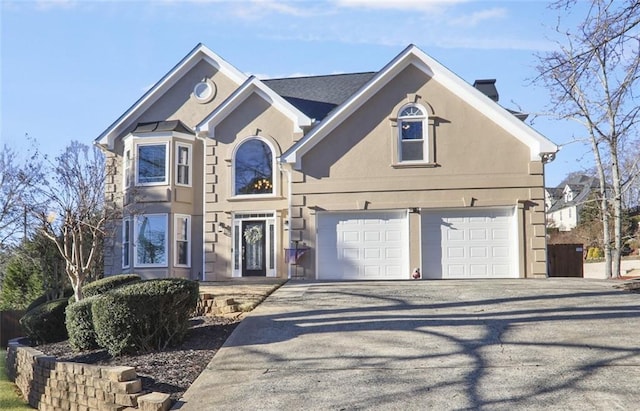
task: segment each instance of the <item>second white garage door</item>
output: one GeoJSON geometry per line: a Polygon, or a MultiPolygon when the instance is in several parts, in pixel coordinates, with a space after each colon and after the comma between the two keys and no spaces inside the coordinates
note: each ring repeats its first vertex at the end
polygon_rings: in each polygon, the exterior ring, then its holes
{"type": "Polygon", "coordinates": [[[318,279],[375,280],[408,278],[408,233],[407,212],[403,211],[371,211],[336,213],[318,213],[317,247],[318,253],[317,259],[318,279]]]}
{"type": "Polygon", "coordinates": [[[499,208],[484,209],[471,209],[422,211],[422,228],[423,278],[461,279],[466,278],[511,278],[518,277],[517,230],[514,208],[499,208]]]}

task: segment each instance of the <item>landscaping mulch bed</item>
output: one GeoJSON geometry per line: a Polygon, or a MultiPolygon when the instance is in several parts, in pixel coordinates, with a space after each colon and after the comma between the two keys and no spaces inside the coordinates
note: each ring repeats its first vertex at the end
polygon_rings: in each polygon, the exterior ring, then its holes
{"type": "Polygon", "coordinates": [[[154,391],[170,394],[173,401],[178,400],[187,389],[204,369],[238,324],[241,319],[222,317],[195,317],[190,320],[190,328],[186,337],[181,345],[161,352],[153,352],[136,355],[125,355],[117,357],[111,357],[104,349],[81,352],[74,352],[67,341],[36,346],[39,351],[57,357],[59,361],[79,362],[89,364],[116,366],[128,366],[135,367],[138,375],[142,382],[143,390],[147,392],[154,391]]]}

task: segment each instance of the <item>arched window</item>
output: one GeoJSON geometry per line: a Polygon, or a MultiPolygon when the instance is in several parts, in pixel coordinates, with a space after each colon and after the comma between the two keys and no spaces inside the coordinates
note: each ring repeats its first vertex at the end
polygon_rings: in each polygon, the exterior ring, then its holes
{"type": "Polygon", "coordinates": [[[265,142],[257,138],[253,138],[247,140],[240,145],[235,153],[234,174],[234,179],[235,195],[248,195],[273,194],[273,154],[269,145],[265,142]]]}
{"type": "Polygon", "coordinates": [[[412,104],[402,108],[397,119],[399,134],[399,162],[410,162],[414,161],[419,162],[428,160],[427,151],[427,131],[425,110],[418,105],[412,104]]]}

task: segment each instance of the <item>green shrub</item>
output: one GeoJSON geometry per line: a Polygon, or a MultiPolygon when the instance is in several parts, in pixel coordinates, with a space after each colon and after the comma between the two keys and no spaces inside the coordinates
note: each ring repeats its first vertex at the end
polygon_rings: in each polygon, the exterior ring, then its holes
{"type": "Polygon", "coordinates": [[[46,302],[30,310],[20,319],[20,323],[30,339],[34,344],[57,342],[67,339],[67,334],[65,324],[65,309],[68,303],[67,297],[47,302],[46,302]]]}
{"type": "Polygon", "coordinates": [[[66,315],[66,327],[69,338],[69,343],[73,349],[80,351],[92,349],[98,347],[93,324],[91,307],[93,302],[100,296],[93,296],[85,298],[77,303],[73,303],[67,306],[65,311],[66,315]]]}
{"type": "Polygon", "coordinates": [[[83,292],[83,297],[89,297],[101,294],[125,284],[141,281],[141,277],[136,274],[121,274],[103,278],[85,285],[82,290],[83,292]]]}
{"type": "MultiPolygon", "coordinates": [[[[52,300],[48,294],[43,294],[31,302],[27,308],[26,309],[27,312],[40,305],[41,305],[46,302],[56,300],[58,298],[55,298],[52,300]]],[[[73,297],[74,292],[72,288],[68,287],[63,290],[63,296],[59,298],[66,298],[73,297]]]]}
{"type": "Polygon", "coordinates": [[[188,320],[197,303],[199,291],[197,282],[183,279],[156,279],[127,284],[103,294],[92,303],[92,314],[97,343],[114,355],[165,349],[181,342],[185,335],[188,327],[188,320]]]}
{"type": "Polygon", "coordinates": [[[604,257],[604,255],[603,250],[598,247],[595,247],[594,250],[593,255],[593,259],[599,259],[604,257]]]}
{"type": "MultiPolygon", "coordinates": [[[[101,294],[125,284],[141,281],[141,277],[136,274],[121,274],[103,278],[84,285],[82,289],[83,298],[86,298],[101,294]]],[[[69,302],[70,304],[75,302],[75,296],[72,295],[69,302]]]]}

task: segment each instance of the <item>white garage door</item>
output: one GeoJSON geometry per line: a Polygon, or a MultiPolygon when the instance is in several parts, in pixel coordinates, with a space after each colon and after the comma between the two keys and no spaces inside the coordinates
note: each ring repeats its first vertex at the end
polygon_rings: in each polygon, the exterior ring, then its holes
{"type": "Polygon", "coordinates": [[[405,211],[371,212],[364,211],[360,212],[336,213],[318,213],[317,243],[318,247],[318,279],[369,280],[392,279],[408,278],[408,256],[407,215],[405,211]]]}
{"type": "Polygon", "coordinates": [[[461,279],[466,278],[509,278],[518,277],[517,234],[517,224],[513,208],[502,208],[498,209],[490,209],[422,211],[423,278],[461,279]]]}

